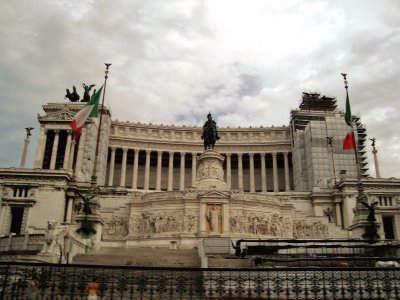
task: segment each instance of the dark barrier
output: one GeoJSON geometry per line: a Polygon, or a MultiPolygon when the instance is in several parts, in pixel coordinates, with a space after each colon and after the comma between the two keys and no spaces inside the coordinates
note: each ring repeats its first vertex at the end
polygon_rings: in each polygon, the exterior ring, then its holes
{"type": "Polygon", "coordinates": [[[38,276],[39,286],[39,299],[85,299],[85,285],[95,276],[100,286],[102,300],[111,299],[231,299],[400,299],[400,269],[392,268],[290,268],[246,269],[201,269],[149,268],[40,264],[0,263],[0,299],[26,299],[29,291],[29,283],[33,275],[38,276]]]}

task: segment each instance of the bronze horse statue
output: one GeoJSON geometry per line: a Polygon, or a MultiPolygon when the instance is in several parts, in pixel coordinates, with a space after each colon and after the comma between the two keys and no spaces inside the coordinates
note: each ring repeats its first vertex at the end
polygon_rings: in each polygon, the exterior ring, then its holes
{"type": "Polygon", "coordinates": [[[205,150],[210,149],[214,149],[216,141],[220,139],[219,135],[218,134],[216,123],[213,119],[212,121],[211,113],[210,112],[207,116],[208,120],[205,123],[203,127],[203,133],[201,137],[204,141],[204,148],[205,150]]]}

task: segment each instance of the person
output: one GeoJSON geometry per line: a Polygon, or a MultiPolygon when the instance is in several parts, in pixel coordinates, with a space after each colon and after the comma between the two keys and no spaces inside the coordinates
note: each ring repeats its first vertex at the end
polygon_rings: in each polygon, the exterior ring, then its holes
{"type": "Polygon", "coordinates": [[[38,299],[39,295],[39,280],[37,275],[32,275],[31,279],[29,283],[28,290],[28,299],[34,299],[34,300],[38,299]]]}
{"type": "Polygon", "coordinates": [[[88,282],[86,286],[85,291],[87,294],[87,300],[97,300],[99,295],[100,290],[99,285],[96,278],[93,278],[92,281],[88,282]]]}

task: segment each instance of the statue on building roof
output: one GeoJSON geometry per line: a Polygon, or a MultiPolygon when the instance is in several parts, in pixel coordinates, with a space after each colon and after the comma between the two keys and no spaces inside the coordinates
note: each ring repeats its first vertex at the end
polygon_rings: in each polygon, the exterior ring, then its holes
{"type": "Polygon", "coordinates": [[[84,89],[84,94],[83,98],[81,102],[88,102],[90,99],[90,90],[95,86],[94,84],[90,85],[87,85],[83,83],[82,85],[84,89]]]}
{"type": "Polygon", "coordinates": [[[69,89],[66,89],[67,94],[66,94],[64,98],[70,99],[68,100],[71,102],[78,102],[80,98],[80,97],[77,92],[75,86],[73,86],[73,89],[72,94],[69,89]]]}
{"type": "Polygon", "coordinates": [[[204,149],[213,149],[215,145],[216,140],[220,139],[218,132],[216,123],[212,118],[211,114],[210,112],[207,116],[207,120],[203,126],[203,132],[201,137],[204,141],[204,149]]]}
{"type": "Polygon", "coordinates": [[[375,146],[376,139],[374,137],[369,139],[372,143],[371,144],[372,147],[376,147],[375,146]]]}

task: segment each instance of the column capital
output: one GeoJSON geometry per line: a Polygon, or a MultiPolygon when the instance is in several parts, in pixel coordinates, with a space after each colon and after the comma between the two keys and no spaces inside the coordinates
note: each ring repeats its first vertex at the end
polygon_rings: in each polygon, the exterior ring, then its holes
{"type": "Polygon", "coordinates": [[[186,155],[186,152],[180,152],[181,157],[182,156],[186,155]]]}
{"type": "Polygon", "coordinates": [[[198,153],[194,152],[192,152],[192,157],[196,157],[198,153]]]}
{"type": "Polygon", "coordinates": [[[248,153],[249,157],[254,157],[254,153],[248,153]]]}
{"type": "Polygon", "coordinates": [[[277,156],[278,153],[276,152],[271,152],[272,156],[277,156]]]}
{"type": "Polygon", "coordinates": [[[237,153],[238,158],[239,157],[242,157],[243,155],[243,153],[237,153]]]}
{"type": "Polygon", "coordinates": [[[124,153],[128,151],[130,149],[127,147],[122,147],[122,149],[124,153]]]}
{"type": "Polygon", "coordinates": [[[54,130],[55,135],[56,134],[59,134],[60,132],[60,130],[58,129],[56,130],[54,130]]]}
{"type": "Polygon", "coordinates": [[[174,155],[174,152],[173,151],[169,151],[169,155],[170,157],[174,155]]]}
{"type": "Polygon", "coordinates": [[[158,150],[157,153],[160,157],[163,153],[163,151],[162,150],[158,150]]]}
{"type": "Polygon", "coordinates": [[[146,150],[146,155],[150,155],[152,151],[153,150],[146,150]]]}
{"type": "Polygon", "coordinates": [[[74,130],[68,130],[66,131],[68,135],[72,135],[73,131],[74,130]]]}
{"type": "Polygon", "coordinates": [[[231,157],[231,153],[225,153],[226,157],[231,157]]]}
{"type": "Polygon", "coordinates": [[[114,151],[118,148],[115,146],[110,146],[111,150],[114,151]]]}

